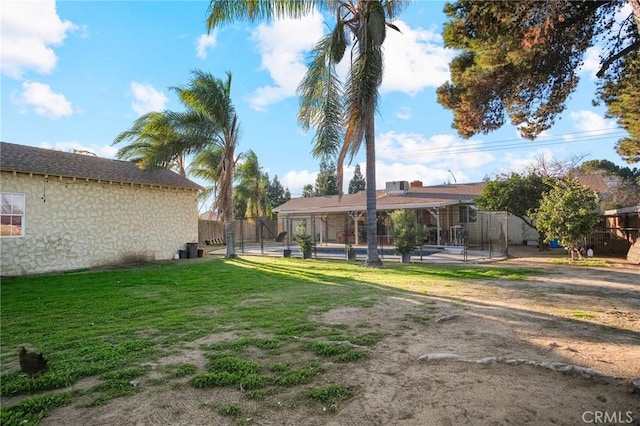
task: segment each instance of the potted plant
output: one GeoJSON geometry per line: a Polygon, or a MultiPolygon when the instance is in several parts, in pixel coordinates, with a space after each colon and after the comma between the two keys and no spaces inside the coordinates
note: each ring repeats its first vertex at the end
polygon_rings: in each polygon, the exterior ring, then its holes
{"type": "Polygon", "coordinates": [[[315,246],[312,235],[305,233],[296,235],[296,241],[300,247],[303,254],[303,259],[307,259],[311,258],[312,251],[315,246]]]}
{"type": "Polygon", "coordinates": [[[409,263],[411,254],[420,244],[426,235],[423,229],[417,224],[415,211],[402,210],[396,210],[391,213],[391,218],[393,229],[393,242],[397,253],[402,256],[402,263],[409,263]]]}

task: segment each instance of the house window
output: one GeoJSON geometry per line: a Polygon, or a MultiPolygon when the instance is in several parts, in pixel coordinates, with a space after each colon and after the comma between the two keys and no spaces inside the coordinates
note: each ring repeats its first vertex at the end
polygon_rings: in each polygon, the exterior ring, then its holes
{"type": "Polygon", "coordinates": [[[468,223],[477,222],[477,211],[475,207],[471,206],[459,206],[459,223],[468,223]]]}
{"type": "Polygon", "coordinates": [[[0,236],[5,237],[20,237],[24,235],[24,222],[25,200],[24,194],[14,193],[1,193],[1,205],[0,228],[0,236]]]}
{"type": "Polygon", "coordinates": [[[425,225],[430,225],[431,223],[431,214],[426,210],[418,210],[417,213],[417,223],[425,225]]]}

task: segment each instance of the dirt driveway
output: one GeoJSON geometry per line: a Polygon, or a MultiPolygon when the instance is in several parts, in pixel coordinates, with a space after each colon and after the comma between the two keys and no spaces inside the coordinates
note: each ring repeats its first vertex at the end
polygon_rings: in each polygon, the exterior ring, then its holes
{"type": "MultiPolygon", "coordinates": [[[[640,268],[619,262],[607,268],[577,267],[550,264],[551,255],[540,256],[533,252],[499,265],[544,266],[546,272],[523,281],[471,281],[460,287],[438,286],[427,294],[409,293],[389,298],[371,308],[346,307],[328,312],[313,320],[330,324],[365,325],[384,334],[385,338],[369,349],[369,357],[354,364],[335,365],[320,379],[328,383],[347,383],[357,389],[353,397],[335,406],[311,406],[299,402],[293,394],[279,393],[258,401],[244,399],[241,390],[200,390],[178,385],[148,386],[135,396],[113,400],[103,407],[82,408],[72,405],[53,411],[42,423],[50,425],[198,425],[217,424],[294,425],[515,425],[640,424],[640,394],[632,392],[631,380],[640,376],[640,268]],[[210,407],[224,403],[240,403],[244,409],[241,417],[223,417],[210,407]]],[[[197,342],[189,353],[189,362],[204,364],[204,356],[197,350],[197,342]]],[[[229,336],[210,336],[209,341],[229,336]]]]}

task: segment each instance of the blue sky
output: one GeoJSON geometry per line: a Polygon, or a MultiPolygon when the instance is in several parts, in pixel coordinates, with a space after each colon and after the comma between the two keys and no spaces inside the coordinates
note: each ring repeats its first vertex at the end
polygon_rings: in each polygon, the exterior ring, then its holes
{"type": "MultiPolygon", "coordinates": [[[[306,55],[333,20],[318,13],[299,21],[287,20],[249,24],[244,21],[223,27],[208,35],[204,24],[208,2],[126,1],[60,1],[4,0],[0,6],[2,40],[1,63],[1,137],[2,141],[61,150],[85,149],[104,157],[113,157],[119,146],[111,145],[117,134],[129,128],[137,117],[152,110],[181,110],[181,106],[170,87],[188,84],[191,70],[201,69],[223,79],[227,70],[233,74],[232,95],[242,125],[238,151],[254,150],[264,170],[287,186],[294,197],[300,195],[303,185],[314,182],[320,161],[310,155],[312,132],[304,133],[297,123],[298,100],[294,92],[305,70],[306,55]]],[[[455,180],[459,183],[478,181],[501,172],[521,171],[538,158],[565,160],[582,155],[587,159],[605,159],[626,167],[614,150],[615,142],[624,134],[613,121],[604,118],[604,107],[593,107],[594,76],[598,63],[598,49],[592,49],[586,57],[579,86],[555,126],[534,142],[519,138],[515,128],[509,125],[498,131],[464,140],[451,128],[452,114],[436,102],[435,88],[448,79],[448,63],[456,53],[442,46],[443,1],[414,1],[396,22],[403,33],[389,31],[385,46],[385,74],[381,89],[381,101],[376,123],[377,187],[382,189],[387,180],[421,180],[426,186],[455,180]]],[[[364,171],[364,148],[345,172],[345,184],[353,175],[353,166],[358,162],[364,171]]]]}

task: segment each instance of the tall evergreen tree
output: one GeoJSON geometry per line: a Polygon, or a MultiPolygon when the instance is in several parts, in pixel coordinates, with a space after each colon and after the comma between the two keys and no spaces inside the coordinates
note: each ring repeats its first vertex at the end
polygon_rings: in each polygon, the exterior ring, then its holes
{"type": "Polygon", "coordinates": [[[632,54],[623,58],[616,68],[618,76],[617,78],[611,78],[600,87],[599,95],[606,105],[608,110],[607,117],[616,118],[619,125],[629,131],[629,136],[619,140],[616,145],[616,152],[628,163],[640,163],[640,49],[632,54]]]}
{"type": "Polygon", "coordinates": [[[314,188],[312,184],[305,184],[302,191],[302,197],[312,197],[316,196],[314,188]]]}
{"type": "Polygon", "coordinates": [[[640,67],[637,60],[640,47],[640,0],[587,1],[559,0],[548,2],[533,0],[505,1],[471,0],[459,0],[445,5],[445,12],[449,19],[444,26],[443,34],[446,46],[458,50],[459,54],[450,64],[451,79],[437,89],[438,102],[454,112],[453,126],[463,138],[496,130],[505,124],[508,118],[524,137],[532,139],[551,127],[557,117],[565,108],[567,100],[578,84],[579,72],[587,49],[597,44],[605,45],[601,67],[597,75],[602,88],[599,95],[609,109],[609,116],[618,118],[618,123],[628,131],[631,137],[619,141],[618,152],[628,161],[640,161],[640,128],[638,124],[638,88],[640,84],[640,67]],[[619,14],[628,3],[632,5],[630,18],[619,21],[619,14]]]}
{"type": "Polygon", "coordinates": [[[314,192],[316,196],[335,195],[339,194],[337,183],[336,167],[334,163],[323,158],[320,163],[319,173],[316,178],[314,192]]]}
{"type": "Polygon", "coordinates": [[[267,196],[272,207],[276,207],[286,202],[287,201],[285,187],[281,184],[276,175],[269,183],[266,190],[267,196]]]}
{"type": "Polygon", "coordinates": [[[365,190],[366,186],[366,182],[361,172],[360,165],[356,164],[353,176],[349,183],[348,190],[348,194],[353,194],[365,190]]]}

